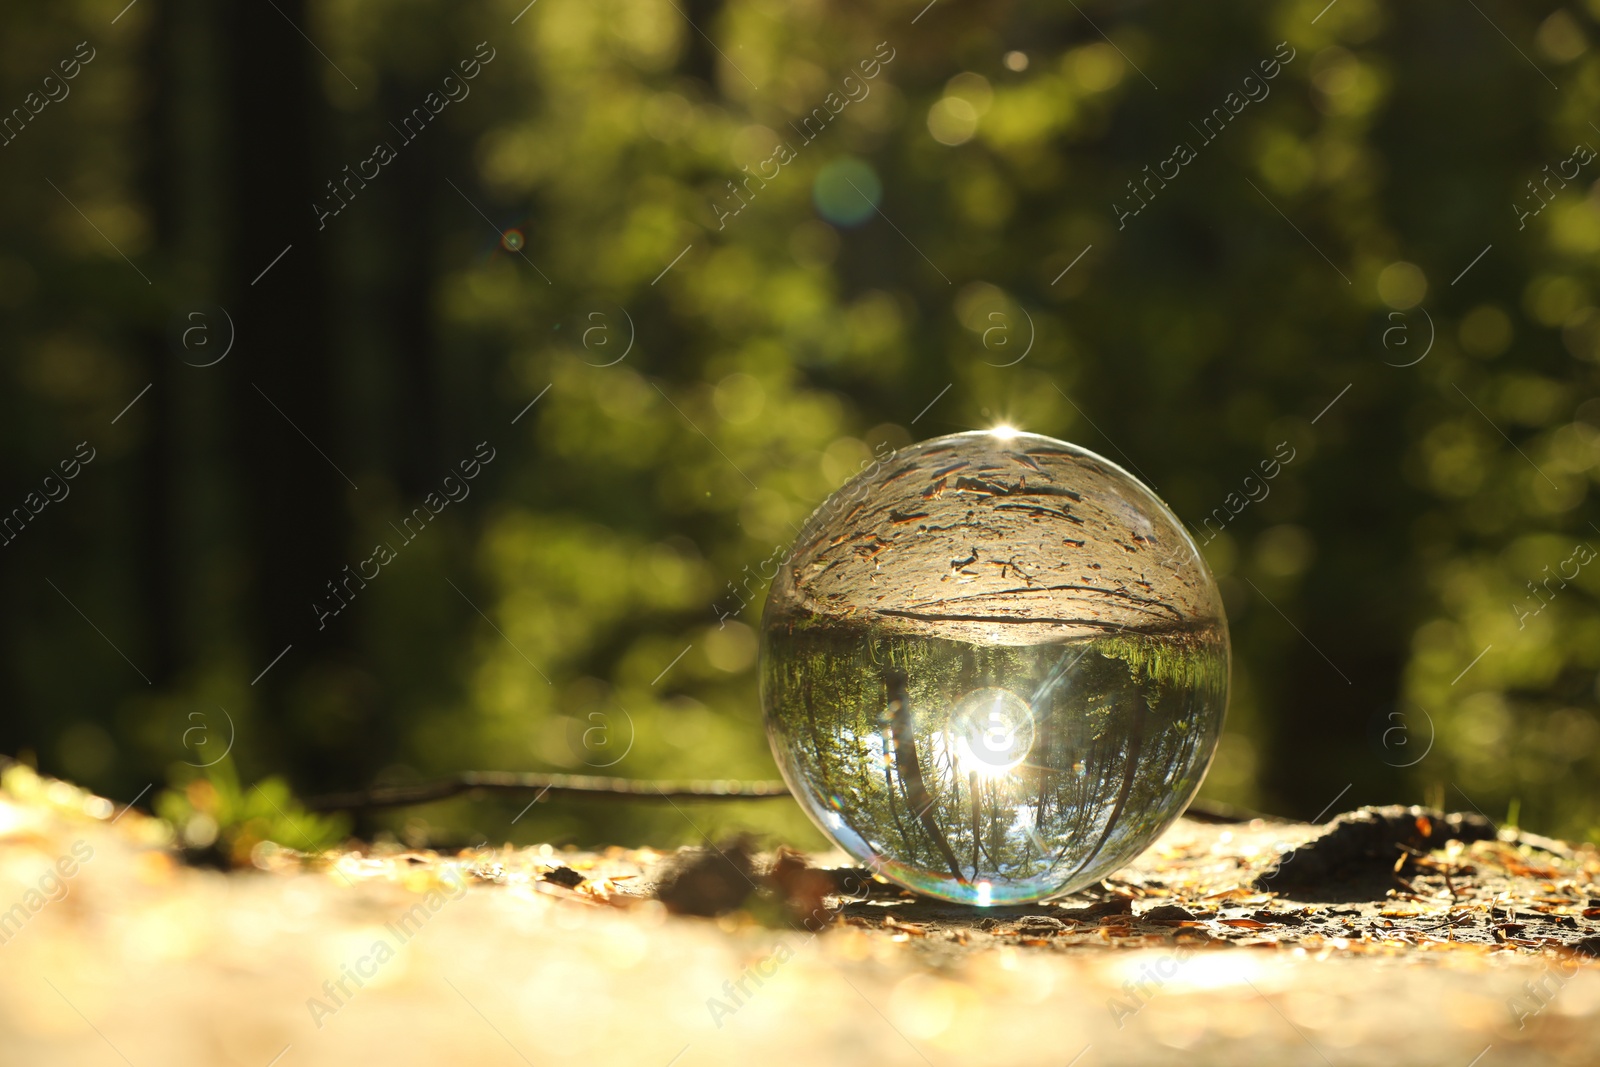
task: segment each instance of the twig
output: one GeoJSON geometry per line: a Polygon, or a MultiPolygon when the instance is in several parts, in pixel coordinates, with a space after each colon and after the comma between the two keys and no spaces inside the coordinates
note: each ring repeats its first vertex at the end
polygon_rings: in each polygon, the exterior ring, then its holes
{"type": "Polygon", "coordinates": [[[787,786],[781,781],[701,780],[686,781],[665,781],[559,774],[477,771],[425,782],[373,786],[368,789],[313,798],[305,804],[312,811],[356,810],[421,804],[469,793],[489,792],[518,793],[528,792],[579,799],[650,800],[745,800],[789,797],[787,786]]]}
{"type": "MultiPolygon", "coordinates": [[[[310,811],[358,810],[423,804],[469,793],[532,793],[577,799],[653,801],[758,800],[790,797],[787,785],[781,781],[705,780],[652,780],[564,774],[470,771],[451,777],[429,781],[382,786],[312,798],[304,803],[310,811]]],[[[1238,819],[1237,809],[1196,800],[1185,814],[1205,821],[1230,822],[1238,819]]]]}
{"type": "MultiPolygon", "coordinates": [[[[791,796],[784,781],[703,780],[652,780],[564,774],[470,771],[452,777],[421,782],[384,786],[317,797],[304,802],[310,811],[358,810],[423,804],[468,793],[493,792],[545,794],[581,799],[658,801],[759,800],[791,796]]],[[[1224,823],[1243,822],[1260,815],[1252,811],[1196,799],[1188,808],[1185,816],[1198,821],[1224,823]]],[[[26,765],[0,752],[0,770],[26,765]]]]}

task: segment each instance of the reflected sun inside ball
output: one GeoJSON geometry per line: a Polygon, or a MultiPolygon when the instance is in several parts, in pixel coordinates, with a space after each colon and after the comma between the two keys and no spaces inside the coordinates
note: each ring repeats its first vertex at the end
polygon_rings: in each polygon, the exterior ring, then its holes
{"type": "Polygon", "coordinates": [[[955,765],[958,773],[964,776],[994,777],[1003,775],[1018,767],[1027,757],[1034,742],[1034,722],[1031,708],[1026,701],[1010,690],[1001,688],[984,688],[970,693],[955,704],[951,720],[951,729],[947,735],[953,741],[955,765]]]}

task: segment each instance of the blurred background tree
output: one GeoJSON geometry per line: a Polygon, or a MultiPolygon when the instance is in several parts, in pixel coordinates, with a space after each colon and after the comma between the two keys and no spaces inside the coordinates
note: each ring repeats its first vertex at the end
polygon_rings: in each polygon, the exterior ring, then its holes
{"type": "MultiPolygon", "coordinates": [[[[0,549],[0,748],[126,800],[152,782],[285,776],[299,794],[476,768],[590,770],[633,776],[770,777],[754,682],[763,567],[813,507],[884,447],[1003,421],[1080,442],[1145,477],[1196,532],[1225,592],[1235,643],[1233,709],[1204,796],[1308,818],[1332,805],[1428,799],[1576,837],[1597,832],[1600,567],[1584,565],[1597,544],[1600,191],[1600,59],[1591,49],[1600,3],[1381,6],[1376,0],[1099,4],[595,0],[240,2],[77,0],[0,10],[0,106],[11,110],[0,152],[0,337],[5,351],[0,504],[14,520],[0,549]],[[1264,494],[1249,476],[1292,453],[1264,494]]],[[[813,845],[815,832],[786,804],[668,810],[456,800],[366,823],[417,840],[683,841],[738,825],[813,845]]]]}

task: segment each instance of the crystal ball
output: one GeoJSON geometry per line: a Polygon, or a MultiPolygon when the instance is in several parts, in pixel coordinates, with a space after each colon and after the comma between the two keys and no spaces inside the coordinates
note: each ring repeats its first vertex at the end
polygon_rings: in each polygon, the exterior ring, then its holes
{"type": "Polygon", "coordinates": [[[809,518],[771,584],[762,620],[761,695],[771,747],[790,790],[821,831],[855,860],[912,891],[974,905],[1018,904],[1062,895],[1095,883],[1143,851],[1180,815],[1199,787],[1222,729],[1229,683],[1229,638],[1222,602],[1211,574],[1181,523],[1153,492],[1119,466],[1081,447],[1044,436],[1006,430],[941,436],[886,455],[838,489],[809,518]]]}

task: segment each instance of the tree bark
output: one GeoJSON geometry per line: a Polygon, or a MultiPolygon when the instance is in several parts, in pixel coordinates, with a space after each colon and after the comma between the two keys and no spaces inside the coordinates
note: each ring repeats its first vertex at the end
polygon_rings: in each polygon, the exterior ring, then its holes
{"type": "MultiPolygon", "coordinates": [[[[247,562],[244,597],[253,666],[264,668],[289,645],[294,647],[256,684],[282,742],[291,731],[284,720],[292,691],[300,703],[318,683],[339,670],[350,620],[318,629],[312,602],[329,596],[326,586],[348,561],[346,495],[357,490],[346,479],[356,471],[336,399],[339,354],[330,342],[328,229],[319,230],[312,202],[330,195],[324,185],[339,169],[319,162],[315,133],[323,128],[319,81],[325,74],[324,61],[300,34],[313,31],[303,0],[280,0],[275,4],[230,4],[224,21],[231,94],[230,211],[237,229],[231,236],[229,274],[239,340],[228,364],[233,441],[240,477],[234,489],[247,562]]],[[[308,737],[302,728],[293,732],[304,753],[307,784],[326,784],[341,761],[337,741],[308,737]]]]}

